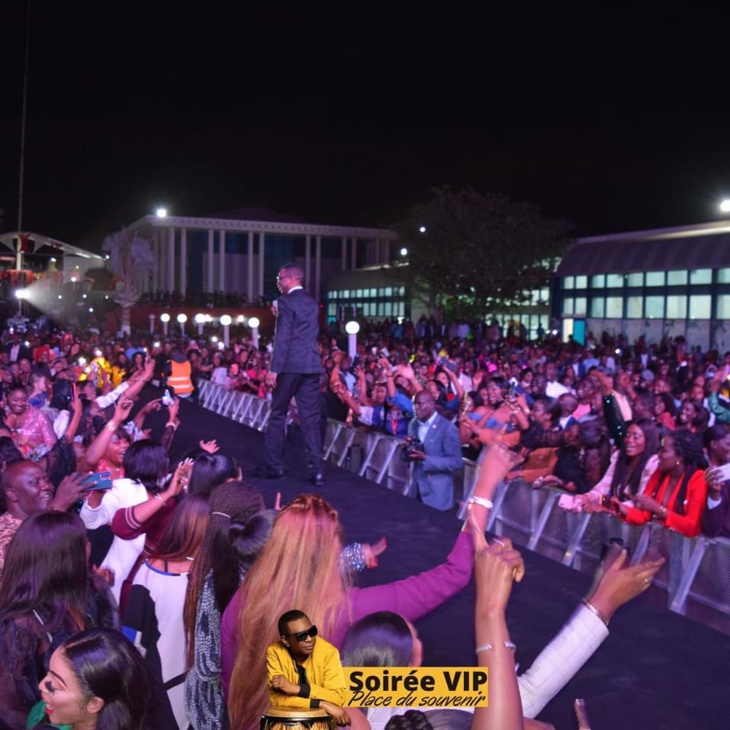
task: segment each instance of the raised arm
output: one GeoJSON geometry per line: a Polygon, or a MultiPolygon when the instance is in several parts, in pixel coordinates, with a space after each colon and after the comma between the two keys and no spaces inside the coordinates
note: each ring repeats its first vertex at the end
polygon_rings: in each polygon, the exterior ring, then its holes
{"type": "Polygon", "coordinates": [[[133,401],[126,396],[117,403],[113,417],[105,425],[94,441],[89,445],[79,466],[79,472],[93,471],[101,459],[113,435],[119,426],[125,421],[129,414],[133,405],[133,401]]]}
{"type": "Polygon", "coordinates": [[[514,656],[515,646],[511,641],[505,613],[513,582],[522,580],[525,571],[523,558],[507,538],[501,538],[488,547],[482,538],[483,545],[477,548],[475,559],[475,574],[477,594],[475,616],[477,666],[488,668],[489,680],[489,707],[476,708],[471,730],[521,730],[523,726],[522,707],[516,674],[514,656]]]}

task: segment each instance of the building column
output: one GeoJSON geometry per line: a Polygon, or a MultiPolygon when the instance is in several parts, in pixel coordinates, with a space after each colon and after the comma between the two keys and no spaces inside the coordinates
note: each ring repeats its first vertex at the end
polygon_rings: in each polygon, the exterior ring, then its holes
{"type": "Polygon", "coordinates": [[[181,230],[180,245],[180,260],[179,264],[180,280],[180,291],[183,298],[186,294],[187,284],[187,238],[186,236],[187,232],[184,228],[181,230]]]}
{"type": "Polygon", "coordinates": [[[247,288],[246,292],[249,302],[251,302],[253,298],[254,278],[253,279],[254,267],[254,235],[253,231],[248,231],[247,236],[247,253],[246,257],[247,277],[247,288]]]}
{"type": "Polygon", "coordinates": [[[347,238],[342,236],[341,245],[342,249],[341,260],[341,270],[346,272],[347,268],[347,238]]]}
{"type": "Polygon", "coordinates": [[[167,288],[170,293],[174,292],[175,286],[175,228],[168,228],[167,255],[167,288]]]}
{"type": "Polygon", "coordinates": [[[353,237],[351,240],[351,257],[350,270],[355,270],[357,266],[357,238],[353,237]]]}
{"type": "Polygon", "coordinates": [[[265,269],[265,234],[262,230],[259,235],[259,249],[258,268],[259,272],[258,279],[258,292],[257,296],[263,296],[265,292],[265,283],[264,279],[265,269]]]}
{"type": "Polygon", "coordinates": [[[211,294],[214,290],[214,231],[210,229],[208,230],[207,251],[207,275],[206,292],[211,294]]]}
{"type": "Polygon", "coordinates": [[[151,239],[150,243],[153,257],[153,263],[151,275],[151,284],[153,293],[157,287],[157,280],[159,275],[158,252],[158,245],[157,236],[155,233],[151,239]]]}
{"type": "Polygon", "coordinates": [[[304,279],[306,283],[306,291],[311,295],[313,294],[314,288],[310,279],[310,269],[311,247],[311,235],[306,235],[305,240],[304,269],[304,279]]]}
{"type": "Polygon", "coordinates": [[[382,263],[387,265],[390,261],[390,241],[384,238],[383,242],[382,251],[382,263]]]}
{"type": "Polygon", "coordinates": [[[225,231],[221,230],[219,233],[219,278],[218,287],[221,292],[226,292],[225,262],[225,231]]]}
{"type": "Polygon", "coordinates": [[[317,301],[321,301],[321,249],[322,239],[321,235],[317,235],[315,241],[315,283],[314,296],[317,301]]]}
{"type": "Polygon", "coordinates": [[[158,235],[158,262],[159,266],[158,289],[164,290],[166,285],[166,240],[165,233],[161,231],[158,235]]]}

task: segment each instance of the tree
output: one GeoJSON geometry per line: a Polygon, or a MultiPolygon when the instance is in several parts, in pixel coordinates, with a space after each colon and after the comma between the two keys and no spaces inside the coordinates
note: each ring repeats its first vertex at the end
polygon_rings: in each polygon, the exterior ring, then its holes
{"type": "Polygon", "coordinates": [[[122,307],[121,329],[124,334],[131,334],[130,315],[131,309],[137,301],[140,295],[134,284],[136,278],[150,271],[155,264],[154,257],[149,241],[143,239],[135,234],[129,234],[125,228],[121,231],[107,236],[102,243],[102,250],[109,253],[109,264],[112,271],[119,277],[119,281],[114,299],[122,307]]]}
{"type": "Polygon", "coordinates": [[[414,296],[426,303],[431,311],[439,310],[455,318],[483,317],[491,313],[513,311],[529,301],[531,291],[548,285],[557,262],[571,244],[568,234],[571,227],[566,221],[544,219],[535,205],[515,202],[503,195],[492,193],[481,194],[471,188],[459,190],[445,187],[435,189],[432,201],[414,206],[407,218],[395,226],[401,245],[407,249],[407,267],[398,267],[397,273],[402,280],[404,274],[414,296]]]}

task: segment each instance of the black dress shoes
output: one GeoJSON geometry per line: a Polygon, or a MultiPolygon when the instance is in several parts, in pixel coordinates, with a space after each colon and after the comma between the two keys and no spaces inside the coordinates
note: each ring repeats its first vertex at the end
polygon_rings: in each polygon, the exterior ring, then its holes
{"type": "Polygon", "coordinates": [[[317,472],[311,475],[310,481],[313,485],[319,487],[325,484],[324,474],[321,472],[317,472]]]}

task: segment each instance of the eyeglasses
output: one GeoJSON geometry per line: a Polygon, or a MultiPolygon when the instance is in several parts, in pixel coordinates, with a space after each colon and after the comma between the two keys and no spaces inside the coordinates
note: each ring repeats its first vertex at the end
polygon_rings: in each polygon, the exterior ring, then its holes
{"type": "Polygon", "coordinates": [[[302,642],[311,637],[315,637],[318,635],[318,631],[317,626],[313,625],[307,630],[303,631],[292,634],[287,634],[290,636],[294,636],[298,642],[302,642]]]}

